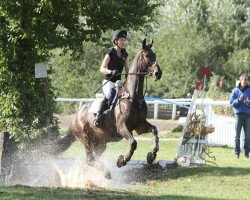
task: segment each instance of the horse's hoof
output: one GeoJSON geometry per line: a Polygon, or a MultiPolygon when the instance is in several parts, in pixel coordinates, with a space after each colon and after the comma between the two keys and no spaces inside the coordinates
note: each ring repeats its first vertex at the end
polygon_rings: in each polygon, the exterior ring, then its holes
{"type": "Polygon", "coordinates": [[[152,164],[153,162],[156,158],[156,153],[152,152],[149,152],[147,155],[147,162],[148,164],[152,164]]]}
{"type": "Polygon", "coordinates": [[[126,165],[126,162],[124,160],[124,156],[122,155],[120,155],[117,161],[117,167],[119,167],[119,168],[126,165]]]}

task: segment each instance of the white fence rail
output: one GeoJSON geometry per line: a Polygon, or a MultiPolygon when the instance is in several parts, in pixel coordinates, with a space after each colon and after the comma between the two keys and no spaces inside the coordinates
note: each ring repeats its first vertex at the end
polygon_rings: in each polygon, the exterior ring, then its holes
{"type": "MultiPolygon", "coordinates": [[[[159,107],[159,105],[171,105],[173,106],[172,111],[172,119],[176,119],[176,108],[177,106],[184,107],[188,107],[186,106],[190,105],[191,99],[169,99],[149,98],[145,98],[147,104],[151,104],[154,105],[154,119],[158,119],[159,107]]],[[[198,99],[195,101],[195,105],[205,105],[207,110],[211,108],[209,106],[217,105],[222,106],[229,106],[229,102],[227,101],[214,101],[209,99],[205,99],[203,102],[202,99],[198,99]]],[[[54,100],[60,102],[78,102],[80,107],[85,103],[86,103],[94,101],[95,98],[58,98],[54,100]]]]}
{"type": "MultiPolygon", "coordinates": [[[[172,119],[176,119],[176,107],[177,105],[186,107],[185,106],[190,104],[190,100],[192,99],[163,99],[153,98],[149,98],[149,100],[146,99],[146,103],[149,104],[153,104],[154,106],[154,119],[158,119],[159,107],[159,105],[165,105],[163,104],[173,105],[172,114],[172,119]]],[[[54,100],[60,102],[78,102],[80,107],[85,103],[91,102],[95,100],[95,98],[58,98],[54,100]]]]}
{"type": "MultiPolygon", "coordinates": [[[[230,106],[229,101],[213,101],[209,99],[201,100],[203,99],[198,99],[195,101],[195,105],[204,105],[205,107],[205,112],[207,116],[207,124],[212,124],[215,126],[215,130],[211,135],[210,133],[208,137],[208,141],[210,144],[217,145],[226,145],[230,147],[234,147],[235,127],[235,119],[232,117],[223,116],[215,115],[212,110],[212,106],[230,106]]],[[[175,119],[176,115],[176,106],[184,106],[184,107],[190,104],[191,99],[157,99],[151,100],[153,99],[149,100],[145,100],[147,104],[153,104],[154,106],[154,118],[157,119],[158,117],[158,113],[159,105],[164,104],[168,104],[173,106],[172,113],[172,119],[175,119]]],[[[95,99],[93,98],[57,98],[56,101],[63,102],[79,102],[79,106],[80,106],[84,103],[91,102],[95,99]]],[[[243,148],[244,137],[244,133],[242,130],[241,139],[241,148],[243,148]]]]}
{"type": "MultiPolygon", "coordinates": [[[[210,144],[217,145],[226,145],[230,147],[234,147],[235,133],[235,121],[234,117],[230,117],[217,115],[213,114],[213,115],[211,118],[210,124],[213,124],[215,128],[215,131],[211,134],[208,135],[208,141],[210,144]]],[[[241,144],[241,149],[243,149],[245,136],[243,129],[242,128],[241,136],[241,140],[240,138],[241,144]]]]}

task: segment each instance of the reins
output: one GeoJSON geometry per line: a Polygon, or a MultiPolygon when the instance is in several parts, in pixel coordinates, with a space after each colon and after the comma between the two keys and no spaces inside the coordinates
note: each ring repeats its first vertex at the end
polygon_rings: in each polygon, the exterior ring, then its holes
{"type": "Polygon", "coordinates": [[[108,81],[110,81],[114,76],[119,75],[126,75],[124,76],[129,75],[147,75],[150,73],[148,72],[136,72],[134,73],[120,73],[114,74],[111,76],[110,77],[108,80],[106,80],[106,82],[99,87],[94,93],[94,95],[105,85],[109,82],[108,81]]]}

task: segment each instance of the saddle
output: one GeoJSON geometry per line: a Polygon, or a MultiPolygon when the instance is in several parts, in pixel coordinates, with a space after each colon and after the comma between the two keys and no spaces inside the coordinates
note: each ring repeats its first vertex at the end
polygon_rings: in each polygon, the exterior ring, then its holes
{"type": "MultiPolygon", "coordinates": [[[[116,106],[118,99],[127,98],[129,97],[129,93],[127,93],[124,89],[122,82],[119,80],[114,84],[116,84],[115,88],[112,89],[111,94],[111,98],[108,100],[107,107],[104,111],[103,114],[106,114],[113,110],[114,107],[116,106]]],[[[102,101],[104,97],[104,94],[102,93],[97,93],[96,96],[96,98],[91,105],[89,112],[96,114],[98,111],[100,107],[102,101]]]]}

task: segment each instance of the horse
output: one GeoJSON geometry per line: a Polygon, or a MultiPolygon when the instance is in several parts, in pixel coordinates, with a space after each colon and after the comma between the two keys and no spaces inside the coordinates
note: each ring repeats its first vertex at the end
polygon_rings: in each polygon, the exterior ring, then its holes
{"type": "Polygon", "coordinates": [[[152,49],[153,43],[147,45],[145,38],[142,43],[142,47],[138,52],[135,57],[130,68],[127,78],[122,90],[128,94],[126,98],[119,98],[116,104],[109,114],[103,116],[100,127],[96,127],[93,123],[95,115],[89,111],[92,103],[85,104],[81,107],[72,122],[68,136],[68,141],[72,139],[72,133],[76,136],[85,147],[87,159],[87,163],[89,166],[93,166],[100,170],[102,170],[106,178],[111,178],[110,172],[102,162],[98,159],[105,150],[107,142],[121,141],[124,137],[130,144],[130,149],[123,155],[119,156],[116,164],[119,167],[125,166],[132,156],[137,147],[137,142],[133,136],[132,131],[135,130],[139,135],[144,133],[153,132],[153,149],[147,155],[147,163],[151,165],[156,158],[159,147],[158,131],[156,127],[148,122],[146,118],[147,116],[147,106],[144,97],[143,89],[145,76],[148,74],[152,76],[157,80],[161,79],[162,72],[159,65],[156,60],[156,55],[152,49]]]}

